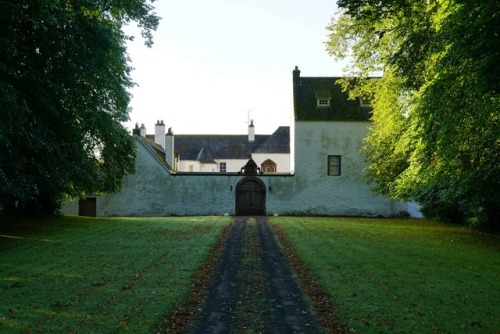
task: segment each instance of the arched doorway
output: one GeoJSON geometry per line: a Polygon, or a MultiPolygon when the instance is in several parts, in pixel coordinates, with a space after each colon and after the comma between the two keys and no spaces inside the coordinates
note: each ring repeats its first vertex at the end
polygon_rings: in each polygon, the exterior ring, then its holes
{"type": "Polygon", "coordinates": [[[236,189],[236,207],[235,212],[237,216],[254,215],[266,215],[266,193],[265,186],[262,181],[255,177],[248,177],[243,179],[237,184],[236,189]]]}

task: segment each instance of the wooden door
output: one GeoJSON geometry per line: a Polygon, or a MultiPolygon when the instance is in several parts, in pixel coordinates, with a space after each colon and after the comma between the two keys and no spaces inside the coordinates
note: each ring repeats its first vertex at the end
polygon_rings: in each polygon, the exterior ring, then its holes
{"type": "Polygon", "coordinates": [[[240,216],[253,215],[266,215],[265,209],[266,197],[265,187],[262,183],[255,179],[248,179],[242,181],[237,185],[236,192],[236,215],[240,216]]]}
{"type": "Polygon", "coordinates": [[[81,200],[79,200],[79,216],[85,216],[96,217],[96,198],[94,197],[88,197],[88,198],[81,200]]]}

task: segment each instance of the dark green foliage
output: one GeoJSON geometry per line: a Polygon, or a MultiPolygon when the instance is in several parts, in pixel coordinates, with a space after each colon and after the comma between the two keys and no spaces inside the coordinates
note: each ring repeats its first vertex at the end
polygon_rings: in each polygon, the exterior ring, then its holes
{"type": "Polygon", "coordinates": [[[367,171],[368,178],[375,183],[377,191],[399,200],[415,200],[423,206],[423,211],[429,216],[461,223],[475,217],[481,226],[491,230],[500,229],[500,103],[498,82],[500,51],[499,38],[500,6],[499,2],[464,0],[392,1],[339,1],[339,6],[344,10],[329,28],[332,32],[328,45],[330,53],[339,58],[345,57],[349,49],[354,59],[353,71],[366,76],[370,71],[383,70],[384,78],[375,86],[357,88],[360,92],[367,91],[375,94],[372,130],[366,141],[365,154],[370,165],[367,171]]]}
{"type": "Polygon", "coordinates": [[[0,99],[0,212],[8,213],[16,209],[26,214],[55,213],[63,197],[118,190],[123,176],[133,171],[135,154],[132,139],[121,124],[128,119],[128,104],[130,99],[127,89],[132,86],[126,50],[124,43],[129,38],[123,34],[122,27],[126,22],[135,21],[144,28],[147,45],[151,45],[150,30],[156,28],[159,19],[152,12],[152,7],[144,0],[119,1],[55,0],[21,1],[0,0],[0,7],[0,99]]]}

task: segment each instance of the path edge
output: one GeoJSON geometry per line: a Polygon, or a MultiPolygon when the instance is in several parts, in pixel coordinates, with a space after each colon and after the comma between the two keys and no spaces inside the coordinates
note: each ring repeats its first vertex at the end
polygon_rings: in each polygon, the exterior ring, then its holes
{"type": "Polygon", "coordinates": [[[306,296],[321,327],[329,334],[345,334],[350,333],[340,323],[339,317],[337,316],[338,312],[332,305],[332,296],[321,288],[318,282],[298,256],[292,243],[283,230],[278,226],[269,222],[269,224],[277,239],[279,246],[288,260],[291,267],[303,292],[306,296]]]}
{"type": "Polygon", "coordinates": [[[184,333],[195,318],[198,310],[204,301],[209,287],[212,281],[212,277],[220,261],[221,255],[224,250],[227,239],[234,224],[234,218],[224,229],[210,252],[206,263],[198,268],[192,278],[193,283],[193,287],[187,300],[177,305],[163,318],[158,328],[157,333],[184,333]]]}

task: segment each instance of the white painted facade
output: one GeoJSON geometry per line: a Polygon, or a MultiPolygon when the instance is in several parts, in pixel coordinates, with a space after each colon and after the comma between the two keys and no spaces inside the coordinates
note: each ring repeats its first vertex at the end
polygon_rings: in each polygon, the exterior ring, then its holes
{"type": "Polygon", "coordinates": [[[177,165],[178,171],[187,172],[218,172],[218,166],[217,164],[205,163],[200,163],[199,161],[193,160],[178,160],[177,165]]]}
{"type": "MultiPolygon", "coordinates": [[[[367,123],[341,124],[329,123],[321,126],[321,131],[314,131],[317,122],[301,122],[296,125],[297,133],[296,137],[302,144],[296,143],[297,156],[305,154],[310,158],[296,161],[296,175],[256,175],[265,185],[267,214],[292,215],[333,215],[394,216],[403,211],[407,211],[408,204],[390,201],[372,193],[365,181],[360,178],[360,165],[355,156],[360,144],[356,137],[365,131],[367,123]],[[326,175],[326,159],[327,154],[342,154],[342,175],[337,177],[326,175]],[[317,142],[321,144],[319,150],[310,150],[309,144],[317,142]],[[334,148],[334,143],[341,143],[341,149],[334,148]],[[331,137],[327,136],[332,130],[338,134],[331,137]]],[[[97,200],[97,216],[146,216],[197,215],[234,215],[236,196],[235,192],[237,184],[246,176],[233,173],[208,175],[204,174],[174,174],[137,138],[137,147],[136,174],[126,176],[123,181],[123,190],[119,193],[100,196],[97,200]]],[[[75,206],[68,205],[65,214],[79,214],[75,206]]]]}
{"type": "MultiPolygon", "coordinates": [[[[213,215],[236,214],[237,189],[242,180],[257,180],[265,195],[265,214],[272,215],[383,216],[387,217],[405,215],[422,217],[414,203],[403,203],[390,200],[375,194],[363,176],[363,171],[366,166],[359,154],[363,141],[368,133],[369,121],[323,120],[305,120],[314,109],[309,109],[301,114],[302,119],[294,121],[290,129],[291,147],[290,154],[253,153],[252,157],[259,168],[264,160],[270,159],[276,163],[278,170],[274,173],[257,174],[250,176],[237,173],[247,163],[247,159],[221,160],[202,165],[199,161],[176,159],[172,154],[166,154],[167,165],[158,157],[158,150],[138,134],[144,132],[138,128],[135,136],[137,147],[136,174],[124,177],[122,191],[115,194],[107,194],[97,198],[96,208],[97,216],[134,216],[213,215]],[[334,156],[340,164],[335,167],[339,173],[329,173],[329,156],[334,156]],[[226,162],[226,173],[219,173],[220,162],[226,162]]],[[[165,151],[173,153],[175,137],[169,128],[164,145],[165,151]]],[[[294,97],[301,84],[300,71],[294,70],[294,97]]],[[[78,206],[67,203],[63,208],[63,213],[78,214],[78,206]]],[[[338,113],[340,109],[333,109],[332,113],[338,113]]]]}
{"type": "MultiPolygon", "coordinates": [[[[176,172],[239,172],[251,156],[260,168],[265,160],[272,160],[276,165],[276,172],[283,173],[289,173],[291,164],[290,143],[289,138],[290,132],[289,127],[280,127],[271,135],[255,135],[255,127],[252,120],[249,126],[247,135],[174,135],[170,128],[165,137],[157,136],[159,121],[155,127],[154,141],[165,150],[165,159],[170,167],[176,172]],[[276,146],[277,137],[282,141],[286,140],[286,149],[281,145],[276,146]],[[206,150],[211,155],[206,155],[207,159],[200,158],[201,151],[206,150]],[[225,169],[221,169],[221,164],[225,164],[225,169]],[[282,136],[285,129],[286,137],[282,136]],[[268,144],[268,139],[274,144],[268,144]],[[190,148],[185,150],[187,144],[190,148]]],[[[165,127],[162,120],[163,132],[165,127]]]]}
{"type": "Polygon", "coordinates": [[[342,215],[393,216],[402,211],[407,211],[405,204],[388,200],[384,197],[373,193],[362,174],[365,165],[359,155],[363,138],[367,135],[370,122],[334,122],[296,121],[295,126],[295,162],[294,191],[296,195],[292,213],[297,214],[330,215],[342,215]],[[341,176],[328,176],[328,155],[337,155],[341,157],[341,176]]]}
{"type": "MultiPolygon", "coordinates": [[[[276,173],[291,173],[291,154],[281,154],[277,153],[269,154],[253,153],[251,156],[258,166],[260,167],[264,161],[269,159],[276,163],[276,173]]],[[[245,160],[242,165],[243,166],[246,162],[245,160]]]]}
{"type": "MultiPolygon", "coordinates": [[[[195,160],[177,160],[178,172],[221,172],[220,167],[221,162],[226,164],[226,172],[237,172],[249,161],[245,159],[216,159],[216,164],[201,163],[195,160]]],[[[260,167],[264,161],[269,159],[276,163],[277,167],[276,173],[290,173],[290,154],[263,154],[255,153],[250,156],[256,163],[260,167]]]]}

